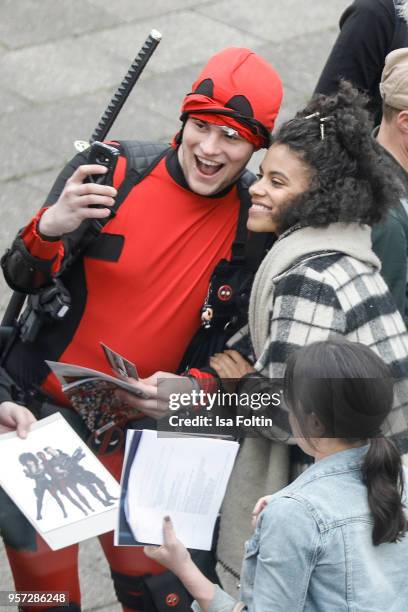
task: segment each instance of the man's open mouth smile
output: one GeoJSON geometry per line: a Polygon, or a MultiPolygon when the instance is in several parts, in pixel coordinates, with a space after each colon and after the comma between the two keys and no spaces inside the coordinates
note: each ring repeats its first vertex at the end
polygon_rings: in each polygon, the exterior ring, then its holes
{"type": "Polygon", "coordinates": [[[224,166],[224,164],[203,158],[195,155],[195,161],[198,171],[206,176],[213,176],[219,172],[224,166]]]}

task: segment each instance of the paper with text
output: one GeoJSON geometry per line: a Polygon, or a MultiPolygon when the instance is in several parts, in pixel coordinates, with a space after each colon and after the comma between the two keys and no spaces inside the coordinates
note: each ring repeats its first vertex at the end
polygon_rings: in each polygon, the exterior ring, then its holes
{"type": "Polygon", "coordinates": [[[177,535],[186,547],[210,551],[215,524],[232,470],[239,446],[237,442],[210,438],[166,436],[150,430],[144,430],[131,442],[138,445],[130,470],[125,503],[126,519],[137,541],[155,544],[162,544],[162,524],[164,516],[169,515],[173,522],[177,535]]]}

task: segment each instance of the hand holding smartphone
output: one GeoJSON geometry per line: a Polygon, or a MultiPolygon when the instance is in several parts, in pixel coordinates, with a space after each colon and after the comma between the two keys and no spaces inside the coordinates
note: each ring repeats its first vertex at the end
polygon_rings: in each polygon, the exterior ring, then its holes
{"type": "MultiPolygon", "coordinates": [[[[89,175],[87,181],[95,184],[112,186],[114,173],[119,155],[119,151],[114,147],[101,142],[96,141],[92,143],[88,156],[88,164],[97,164],[107,168],[107,172],[104,174],[89,175]]],[[[88,208],[106,208],[105,206],[98,204],[90,204],[88,208]]]]}
{"type": "Polygon", "coordinates": [[[115,147],[96,141],[92,143],[88,156],[88,163],[101,165],[107,168],[108,170],[104,175],[89,175],[89,182],[111,186],[113,183],[113,177],[119,155],[119,151],[115,147]]]}

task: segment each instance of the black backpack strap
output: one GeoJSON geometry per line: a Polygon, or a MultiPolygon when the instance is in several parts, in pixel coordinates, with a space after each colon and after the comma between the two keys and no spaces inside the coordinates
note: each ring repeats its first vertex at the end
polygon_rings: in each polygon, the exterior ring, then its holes
{"type": "Polygon", "coordinates": [[[122,203],[126,198],[132,188],[150,174],[169,150],[170,146],[167,144],[144,141],[121,141],[118,143],[121,154],[127,159],[127,164],[125,177],[118,191],[118,194],[112,209],[115,214],[122,203]]]}
{"type": "Polygon", "coordinates": [[[236,234],[232,245],[231,262],[234,263],[245,263],[246,257],[246,245],[248,232],[247,231],[246,225],[248,214],[248,210],[251,204],[248,189],[252,182],[254,177],[249,171],[245,170],[238,182],[237,187],[240,203],[240,207],[236,234]]]}
{"type": "Polygon", "coordinates": [[[166,154],[171,147],[167,144],[150,142],[148,141],[117,141],[118,147],[121,153],[127,160],[126,172],[125,177],[120,186],[114,204],[111,208],[111,213],[109,217],[102,219],[93,220],[90,224],[90,228],[94,235],[98,235],[104,226],[111,218],[115,216],[119,208],[127,197],[132,188],[150,174],[155,167],[166,154]]]}
{"type": "Polygon", "coordinates": [[[149,174],[171,147],[167,144],[147,141],[138,141],[133,140],[129,141],[118,141],[120,152],[127,158],[127,175],[130,171],[134,171],[137,178],[135,182],[139,182],[148,174],[149,174]]]}

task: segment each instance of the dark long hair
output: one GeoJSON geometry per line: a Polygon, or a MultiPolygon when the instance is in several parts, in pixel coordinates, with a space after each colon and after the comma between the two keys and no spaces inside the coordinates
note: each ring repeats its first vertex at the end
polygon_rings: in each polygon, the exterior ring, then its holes
{"type": "Polygon", "coordinates": [[[321,436],[339,438],[348,442],[369,441],[369,447],[362,464],[362,477],[367,489],[369,507],[374,519],[372,539],[374,545],[389,542],[397,542],[404,536],[408,528],[402,501],[404,482],[400,453],[392,440],[383,435],[381,428],[391,411],[393,400],[393,380],[389,369],[381,359],[367,346],[339,338],[306,346],[291,354],[287,362],[285,377],[285,399],[296,419],[305,438],[317,435],[307,429],[307,415],[313,413],[322,425],[324,430],[321,436]]]}
{"type": "Polygon", "coordinates": [[[283,124],[273,139],[273,143],[288,146],[311,172],[311,183],[309,188],[295,204],[287,208],[282,214],[280,233],[299,223],[315,227],[324,227],[333,222],[359,222],[371,225],[383,220],[389,207],[398,203],[398,193],[395,183],[395,173],[381,147],[372,136],[373,127],[366,106],[367,98],[352,87],[350,83],[342,80],[337,96],[316,95],[304,109],[296,114],[295,118],[283,124]]]}
{"type": "Polygon", "coordinates": [[[38,459],[33,453],[29,452],[24,452],[19,455],[19,460],[21,464],[26,465],[27,465],[28,461],[33,461],[37,466],[39,462],[38,459]]]}

